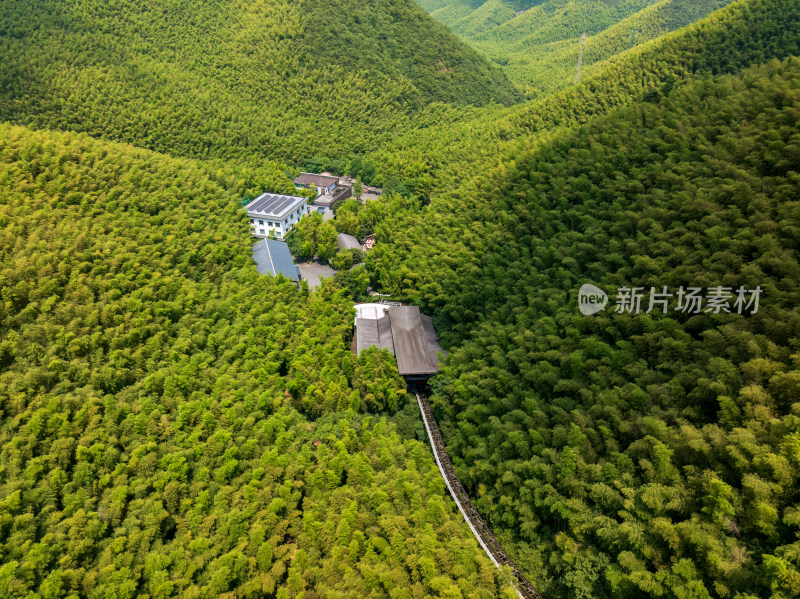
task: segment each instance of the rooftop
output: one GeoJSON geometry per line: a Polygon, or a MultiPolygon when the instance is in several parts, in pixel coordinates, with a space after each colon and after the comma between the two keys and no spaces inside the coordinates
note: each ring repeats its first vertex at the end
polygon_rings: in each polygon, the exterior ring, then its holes
{"type": "Polygon", "coordinates": [[[276,277],[280,272],[288,279],[297,282],[299,281],[299,269],[294,263],[293,259],[286,243],[285,242],[269,239],[265,239],[254,245],[252,258],[255,261],[258,272],[265,275],[270,274],[276,277]]]}
{"type": "Polygon", "coordinates": [[[340,233],[337,235],[338,245],[340,250],[361,249],[361,245],[358,240],[354,237],[350,235],[344,233],[340,233]]]}
{"type": "Polygon", "coordinates": [[[432,321],[429,328],[425,326],[418,307],[414,306],[389,307],[389,317],[391,324],[392,335],[399,372],[402,376],[435,374],[438,370],[438,358],[435,351],[442,351],[436,342],[435,333],[432,340],[428,335],[433,332],[432,321]]]}
{"type": "Polygon", "coordinates": [[[386,315],[388,311],[389,305],[380,303],[366,303],[355,305],[357,319],[369,319],[376,320],[386,315]]]}
{"type": "Polygon", "coordinates": [[[389,317],[387,316],[378,319],[366,318],[356,318],[356,344],[358,355],[365,349],[372,346],[376,346],[394,353],[394,348],[389,317]]]}
{"type": "MultiPolygon", "coordinates": [[[[382,188],[368,185],[362,182],[362,188],[364,193],[375,195],[382,195],[382,188]]],[[[347,185],[354,185],[355,181],[352,177],[345,175],[339,178],[341,183],[347,185]]]]}
{"type": "Polygon", "coordinates": [[[293,184],[307,186],[313,184],[319,188],[326,188],[334,184],[338,184],[339,178],[335,176],[302,172],[298,177],[293,180],[293,184]]]}
{"type": "Polygon", "coordinates": [[[306,203],[306,198],[278,194],[264,193],[247,204],[246,209],[249,215],[262,216],[279,220],[294,210],[300,205],[306,203]]]}
{"type": "Polygon", "coordinates": [[[387,306],[379,304],[364,304],[356,306],[357,316],[355,323],[356,327],[356,350],[358,354],[369,347],[375,346],[389,350],[395,355],[399,372],[402,376],[415,377],[432,375],[438,371],[439,359],[437,353],[445,354],[438,343],[431,318],[421,314],[417,306],[387,306]]]}

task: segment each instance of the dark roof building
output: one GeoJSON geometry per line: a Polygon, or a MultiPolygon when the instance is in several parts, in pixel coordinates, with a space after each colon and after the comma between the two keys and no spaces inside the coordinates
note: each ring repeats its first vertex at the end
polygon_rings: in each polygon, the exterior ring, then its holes
{"type": "Polygon", "coordinates": [[[391,325],[388,315],[379,319],[356,318],[356,345],[358,355],[366,348],[374,346],[387,350],[394,354],[394,348],[391,331],[391,325]]]}
{"type": "Polygon", "coordinates": [[[253,248],[253,260],[255,261],[258,272],[262,274],[276,276],[280,273],[292,281],[299,282],[300,278],[299,273],[299,268],[294,264],[293,259],[286,243],[284,242],[271,239],[265,239],[257,243],[253,248]]]}
{"type": "Polygon", "coordinates": [[[339,182],[339,178],[335,176],[302,172],[298,177],[293,180],[294,184],[301,187],[308,188],[313,184],[318,189],[333,189],[339,182]]]}
{"type": "Polygon", "coordinates": [[[389,317],[391,324],[391,329],[399,373],[406,377],[430,376],[437,372],[439,360],[435,353],[444,351],[439,346],[433,331],[432,319],[427,327],[423,322],[422,316],[417,306],[389,307],[389,317]]]}
{"type": "MultiPolygon", "coordinates": [[[[379,196],[383,194],[382,188],[368,185],[362,182],[363,193],[372,195],[379,196]]],[[[340,183],[343,184],[353,186],[356,180],[349,176],[343,175],[340,179],[340,183]]]]}
{"type": "Polygon", "coordinates": [[[318,195],[317,198],[311,203],[315,206],[326,208],[333,208],[338,203],[352,196],[352,186],[335,185],[333,189],[328,189],[324,190],[324,193],[318,195]]]}
{"type": "Polygon", "coordinates": [[[357,307],[358,313],[369,316],[356,318],[355,324],[356,332],[356,349],[357,355],[369,347],[374,346],[389,350],[395,355],[399,373],[408,380],[426,379],[438,371],[439,361],[438,353],[445,354],[438,342],[431,318],[422,314],[417,306],[398,306],[369,308],[373,305],[365,305],[366,310],[361,310],[357,307]]]}

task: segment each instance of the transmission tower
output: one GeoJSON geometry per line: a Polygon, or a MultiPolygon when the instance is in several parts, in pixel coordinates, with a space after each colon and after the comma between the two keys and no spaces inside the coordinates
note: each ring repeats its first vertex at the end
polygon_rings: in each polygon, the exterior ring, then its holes
{"type": "Polygon", "coordinates": [[[587,33],[583,33],[580,40],[581,42],[580,51],[577,68],[576,74],[574,79],[574,83],[580,83],[584,49],[587,37],[587,33]]]}
{"type": "Polygon", "coordinates": [[[636,41],[638,30],[635,28],[633,28],[630,40],[629,49],[633,47],[636,41]]]}

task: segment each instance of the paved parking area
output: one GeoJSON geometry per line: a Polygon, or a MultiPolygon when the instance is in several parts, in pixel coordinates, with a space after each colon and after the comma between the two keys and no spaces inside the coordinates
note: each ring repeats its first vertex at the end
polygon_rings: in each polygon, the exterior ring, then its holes
{"type": "Polygon", "coordinates": [[[321,278],[329,277],[333,276],[336,272],[333,268],[316,260],[312,262],[298,263],[301,273],[301,277],[308,282],[309,288],[313,289],[318,288],[321,284],[321,278]]]}

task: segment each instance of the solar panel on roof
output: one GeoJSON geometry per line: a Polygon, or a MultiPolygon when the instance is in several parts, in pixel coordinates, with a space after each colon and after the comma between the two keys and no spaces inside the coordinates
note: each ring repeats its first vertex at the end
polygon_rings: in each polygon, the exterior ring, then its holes
{"type": "Polygon", "coordinates": [[[251,213],[255,213],[280,219],[293,208],[305,202],[305,198],[275,194],[264,193],[247,205],[247,211],[251,213]]]}

